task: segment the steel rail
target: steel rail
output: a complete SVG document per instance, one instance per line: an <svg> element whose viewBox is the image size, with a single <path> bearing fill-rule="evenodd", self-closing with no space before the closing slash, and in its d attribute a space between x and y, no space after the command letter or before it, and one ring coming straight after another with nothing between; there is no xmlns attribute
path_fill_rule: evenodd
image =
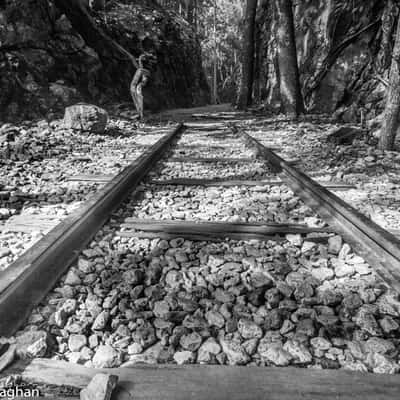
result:
<svg viewBox="0 0 400 400"><path fill-rule="evenodd" d="M244 138L247 145L257 149L258 156L270 162L271 166L275 171L280 172L281 177L303 201L323 217L340 234L364 257L382 278L395 290L400 291L400 240L390 233L366 217L344 201L296 168L290 165L282 158L243 130L232 125L233 130Z"/></svg>
<svg viewBox="0 0 400 400"><path fill-rule="evenodd" d="M60 223L4 271L0 273L0 336L12 336L22 324L23 324L33 308L43 299L70 265L75 261L79 253L90 241L107 220L112 212L116 209L137 186L149 171L160 158L183 127L182 123L178 124L145 152L130 165L123 169L117 176L73 213Z"/></svg>

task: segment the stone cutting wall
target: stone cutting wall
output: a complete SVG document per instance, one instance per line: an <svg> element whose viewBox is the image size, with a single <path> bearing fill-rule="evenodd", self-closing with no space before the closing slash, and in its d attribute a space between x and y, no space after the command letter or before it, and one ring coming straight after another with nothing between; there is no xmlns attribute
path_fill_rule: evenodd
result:
<svg viewBox="0 0 400 400"><path fill-rule="evenodd" d="M79 34L74 30L66 17L56 8L51 0L2 0L0 4L0 120L14 120L42 117L49 117L59 112L66 106L82 100L101 105L108 102L119 101L130 101L129 88L131 73L127 73L122 62L120 73L112 76L103 68L99 58L95 51L87 46ZM149 86L146 90L146 107L155 110L176 107L204 104L208 99L209 90L201 65L200 47L190 26L181 18L175 14L164 10L149 0L108 2L105 11L93 12L97 22L114 40L123 45L136 57L144 51L152 51L157 57L157 63Z"/></svg>
<svg viewBox="0 0 400 400"><path fill-rule="evenodd" d="M398 7L393 0L304 0L294 1L297 48L303 91L309 111L319 113L336 114L346 122L358 121L363 114L363 118L373 118L381 113L384 106L385 85L380 78L387 80L396 18L398 14ZM273 31L274 27L268 2L264 2L258 17L260 33L260 51L264 53L260 58L265 60L259 65L265 78L261 83L266 88L262 94L265 99L269 99L273 104L279 101L275 75ZM318 80L324 70L328 71Z"/></svg>

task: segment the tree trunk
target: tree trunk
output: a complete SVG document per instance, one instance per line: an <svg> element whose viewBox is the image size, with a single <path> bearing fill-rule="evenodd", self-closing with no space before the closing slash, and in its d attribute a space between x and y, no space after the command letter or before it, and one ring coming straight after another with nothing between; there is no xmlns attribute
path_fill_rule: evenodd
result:
<svg viewBox="0 0 400 400"><path fill-rule="evenodd" d="M216 35L217 13L217 4L216 0L214 0L214 5L213 3L214 8L213 13L213 63L213 74L212 78L213 84L212 103L217 105L218 101L218 92L217 71L217 40Z"/></svg>
<svg viewBox="0 0 400 400"><path fill-rule="evenodd" d="M261 100L261 92L262 88L261 79L261 66L263 59L262 49L261 45L262 43L261 32L258 25L256 20L255 33L255 37L254 41L255 45L254 70L253 85L253 98L252 100L257 102Z"/></svg>
<svg viewBox="0 0 400 400"><path fill-rule="evenodd" d="M199 12L198 8L198 4L197 1L199 0L193 0L193 23L192 23L194 30L197 36L198 28L198 12Z"/></svg>
<svg viewBox="0 0 400 400"><path fill-rule="evenodd" d="M186 18L190 25L194 25L194 21L195 7L194 0L185 0L185 10Z"/></svg>
<svg viewBox="0 0 400 400"><path fill-rule="evenodd" d="M384 10L381 20L382 38L380 45L381 51L383 55L381 59L377 59L375 63L379 66L378 73L382 73L390 67L391 57L392 44L392 40L396 23L397 8L395 2L392 0L388 0L387 5Z"/></svg>
<svg viewBox="0 0 400 400"><path fill-rule="evenodd" d="M257 0L247 0L245 14L245 24L242 48L242 76L240 89L237 104L238 109L243 109L252 104L252 98L254 75L255 37L255 20L257 8Z"/></svg>
<svg viewBox="0 0 400 400"><path fill-rule="evenodd" d="M392 57L389 80L389 85L386 103L385 113L382 131L379 143L379 148L385 150L393 150L396 136L399 125L400 103L400 69L399 65L400 61L400 18L398 22L396 37Z"/></svg>
<svg viewBox="0 0 400 400"><path fill-rule="evenodd" d="M293 15L292 4L292 0L275 0L277 16L277 40L278 48L277 54L280 74L278 78L280 86L281 100L282 108L285 113L297 116L304 112L304 105L300 87L298 66Z"/></svg>

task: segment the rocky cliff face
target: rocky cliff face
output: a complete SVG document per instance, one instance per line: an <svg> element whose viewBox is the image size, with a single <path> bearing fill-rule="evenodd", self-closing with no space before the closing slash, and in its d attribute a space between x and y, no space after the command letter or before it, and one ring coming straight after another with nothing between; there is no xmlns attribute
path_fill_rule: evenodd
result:
<svg viewBox="0 0 400 400"><path fill-rule="evenodd" d="M67 105L83 100L101 104L114 101L130 101L129 84L133 72L122 59L120 69L112 76L93 49L87 46L81 36L72 27L68 19L56 8L51 0L1 0L0 5L0 120L30 119L39 116L49 116L60 111ZM93 14L98 24L106 33L136 56L145 51L150 51L156 55L157 62L145 94L147 108L156 109L204 104L208 98L208 88L201 65L200 48L190 27L182 18L159 7L150 0L144 1L118 1L108 2L105 9Z"/></svg>
<svg viewBox="0 0 400 400"><path fill-rule="evenodd" d="M303 91L308 108L311 112L332 114L334 112L346 122L354 121L363 118L373 118L382 111L384 106L385 82L387 78L396 19L398 8L392 0L305 0L295 2L295 20L298 57ZM261 35L261 48L267 53L269 61L260 66L267 78L267 92L263 94L274 102L277 93L275 79L273 44L271 32L275 27L266 21L271 20L272 11L266 3L259 16Z"/></svg>

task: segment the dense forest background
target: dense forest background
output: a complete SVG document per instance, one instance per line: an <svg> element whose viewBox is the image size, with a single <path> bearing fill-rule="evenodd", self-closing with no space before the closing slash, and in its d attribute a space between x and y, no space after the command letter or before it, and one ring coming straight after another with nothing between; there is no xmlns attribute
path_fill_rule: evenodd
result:
<svg viewBox="0 0 400 400"><path fill-rule="evenodd" d="M246 107L254 103L267 112L290 111L282 93L288 77L298 75L301 100L292 111L303 111L333 115L343 122L362 122L379 116L384 109L399 9L395 0L247 0L70 0L1 0L0 5L0 119L32 118L39 115L48 117L77 101L84 100L100 104L115 101L130 101L128 86L136 67L129 56L137 57L144 52L150 52L156 56L151 82L145 93L146 107L155 110L165 108L200 105L210 102L231 102ZM284 50L294 28L296 69L285 70L285 65L293 64L290 51L286 54Z"/></svg>

